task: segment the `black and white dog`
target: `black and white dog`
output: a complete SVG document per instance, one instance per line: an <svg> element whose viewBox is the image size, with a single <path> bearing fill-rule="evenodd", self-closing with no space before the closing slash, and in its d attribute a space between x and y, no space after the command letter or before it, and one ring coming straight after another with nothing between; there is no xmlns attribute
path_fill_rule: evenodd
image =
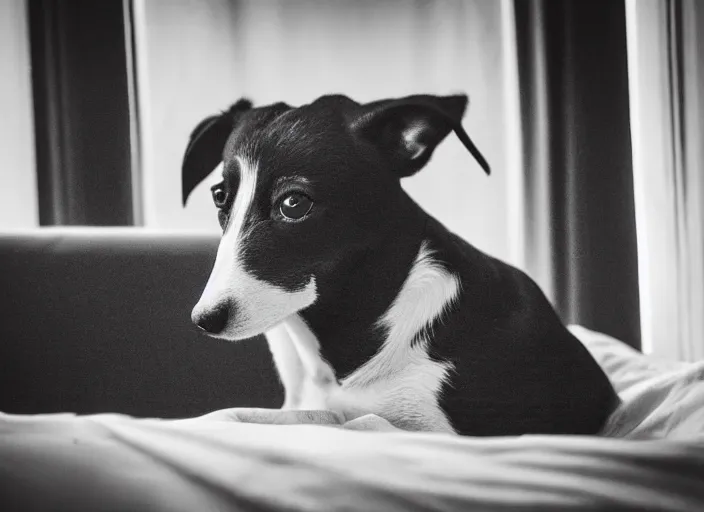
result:
<svg viewBox="0 0 704 512"><path fill-rule="evenodd" d="M537 285L522 272L483 253L448 230L416 204L403 190L399 180L423 169L440 142L453 130L488 173L489 167L460 125L467 105L467 96L415 96L360 104L344 96L325 96L297 109L282 102L254 109L248 100L240 100L226 112L203 120L193 131L183 160L183 203L196 185L220 165L223 180L211 190L223 234L212 273L191 317L209 335L235 341L265 333L286 393L283 409L333 411L343 422L374 413L401 429L480 435L509 435L529 433L597 434L618 400L605 374L579 341L563 325Z"/></svg>

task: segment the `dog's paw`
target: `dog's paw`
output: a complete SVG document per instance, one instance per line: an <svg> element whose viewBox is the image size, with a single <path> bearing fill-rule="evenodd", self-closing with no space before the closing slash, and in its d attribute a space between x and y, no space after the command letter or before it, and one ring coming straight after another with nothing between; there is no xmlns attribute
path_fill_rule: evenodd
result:
<svg viewBox="0 0 704 512"><path fill-rule="evenodd" d="M281 425L308 424L331 425L341 425L345 420L338 414L332 411L322 410L287 410L256 408L230 408L212 412L196 418L191 419L191 421L224 421L246 423Z"/></svg>
<svg viewBox="0 0 704 512"><path fill-rule="evenodd" d="M375 414L366 414L366 415L356 418L343 424L342 428L350 430L377 431L389 432L394 431L398 431L402 432L403 430L396 427L385 419Z"/></svg>

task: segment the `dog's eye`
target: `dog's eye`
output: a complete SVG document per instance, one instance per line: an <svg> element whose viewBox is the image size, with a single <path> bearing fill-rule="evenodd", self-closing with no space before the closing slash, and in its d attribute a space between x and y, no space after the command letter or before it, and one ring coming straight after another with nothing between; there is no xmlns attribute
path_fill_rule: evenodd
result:
<svg viewBox="0 0 704 512"><path fill-rule="evenodd" d="M292 193L287 196L280 204L279 210L283 217L289 220L299 220L309 213L313 205L313 201L306 195L299 193Z"/></svg>
<svg viewBox="0 0 704 512"><path fill-rule="evenodd" d="M226 205L228 197L227 193L222 186L214 186L211 190L213 201L217 208L222 208Z"/></svg>

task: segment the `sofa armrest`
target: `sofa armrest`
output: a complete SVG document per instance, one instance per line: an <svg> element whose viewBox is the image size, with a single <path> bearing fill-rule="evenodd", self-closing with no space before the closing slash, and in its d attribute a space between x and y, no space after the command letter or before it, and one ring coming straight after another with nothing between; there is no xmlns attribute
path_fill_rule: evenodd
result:
<svg viewBox="0 0 704 512"><path fill-rule="evenodd" d="M66 411L81 413L113 412L152 417L188 417L227 407L278 407L283 396L265 340L261 337L235 344L204 337L190 322L190 312L204 286L213 263L218 241L216 236L155 234L138 229L109 228L105 229L42 229L27 233L0 234L0 311L0 411L15 413L40 413Z"/></svg>

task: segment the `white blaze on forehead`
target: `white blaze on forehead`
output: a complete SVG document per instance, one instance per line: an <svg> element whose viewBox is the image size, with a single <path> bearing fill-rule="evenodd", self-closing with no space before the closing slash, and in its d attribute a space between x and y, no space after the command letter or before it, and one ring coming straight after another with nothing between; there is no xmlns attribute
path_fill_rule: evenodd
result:
<svg viewBox="0 0 704 512"><path fill-rule="evenodd" d="M292 292L257 278L246 271L242 262L242 255L249 233L245 227L255 199L258 176L258 166L244 157L236 157L240 171L239 184L226 227L218 249L215 264L204 291L193 311L204 312L212 310L223 304L230 304L230 315L225 329L217 336L229 339L241 339L260 334L279 322L284 318L312 304L317 298L315 281L314 277L301 289Z"/></svg>
<svg viewBox="0 0 704 512"><path fill-rule="evenodd" d="M220 162L220 163L207 178L208 186L210 187L218 184L223 181L223 174L224 162Z"/></svg>
<svg viewBox="0 0 704 512"><path fill-rule="evenodd" d="M235 157L239 165L240 175L239 184L234 202L230 214L230 218L223 237L223 242L226 239L234 239L233 246L244 237L243 228L248 214L254 201L258 174L258 167L242 157ZM218 256L223 247L221 242Z"/></svg>
<svg viewBox="0 0 704 512"><path fill-rule="evenodd" d="M258 171L256 165L252 165L245 159L237 157L240 171L240 179L234 202L231 208L228 222L218 248L216 260L211 275L199 304L209 295L214 299L225 292L228 283L223 280L240 261L241 242L244 237L243 229L247 215L254 200Z"/></svg>

